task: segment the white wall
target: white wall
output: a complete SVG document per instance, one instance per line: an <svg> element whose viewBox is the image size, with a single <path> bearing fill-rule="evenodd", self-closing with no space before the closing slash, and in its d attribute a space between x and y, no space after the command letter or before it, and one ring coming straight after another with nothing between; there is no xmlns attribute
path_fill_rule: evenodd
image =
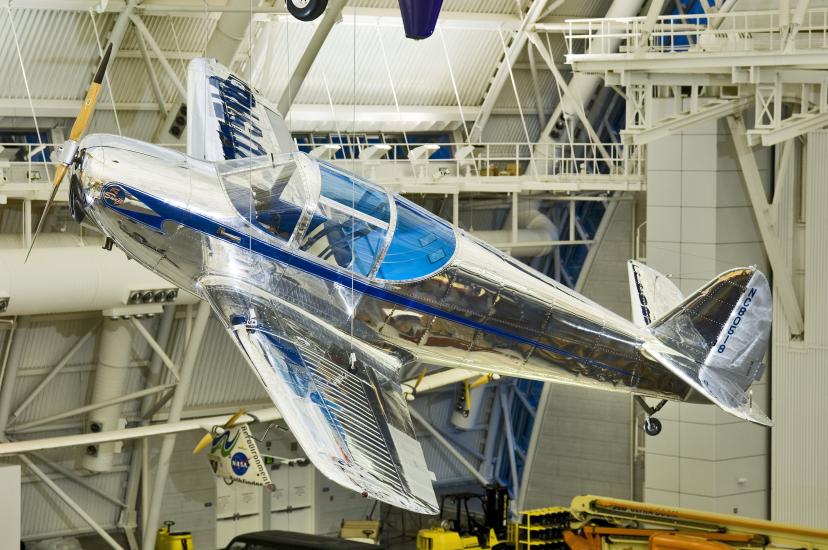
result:
<svg viewBox="0 0 828 550"><path fill-rule="evenodd" d="M797 184L784 187L778 225L791 264L798 265L804 255L804 277L799 288L804 305L805 331L802 339L791 338L781 304L776 300L774 318L772 415L775 425L772 431L772 468L771 517L775 520L825 527L828 522L828 389L828 288L825 281L828 270L828 190L825 179L828 169L828 131L817 131L807 135L804 170L804 201L800 202L800 188ZM804 204L804 216L800 217L800 204Z"/></svg>
<svg viewBox="0 0 828 550"><path fill-rule="evenodd" d="M746 195L726 122L722 120L705 122L647 145L647 263L655 269L670 276L686 296L718 274L732 267L755 264L768 273L762 245ZM737 419L710 405L668 403L658 416L663 422L661 435L646 438L645 501L763 518L768 516L769 430ZM754 386L754 399L763 410L769 410L766 374L764 379ZM756 156L765 180L769 180L770 154L766 149ZM666 113L673 105L673 99L653 100L657 110Z"/></svg>
<svg viewBox="0 0 828 550"><path fill-rule="evenodd" d="M634 497L631 482L631 411L629 394L619 393L548 383L544 389L533 435L537 442L523 481L524 493L521 509L526 509L569 504L575 495L592 494L622 498ZM591 269L585 276L582 291L584 295L620 315L630 318L630 306L626 270L626 263L632 251L632 201L621 201L608 223L604 238L597 247Z"/></svg>
<svg viewBox="0 0 828 550"><path fill-rule="evenodd" d="M0 540L0 550L18 550L20 546L21 528L21 469L19 465L0 465L0 491L3 497L0 507L0 532L2 536Z"/></svg>

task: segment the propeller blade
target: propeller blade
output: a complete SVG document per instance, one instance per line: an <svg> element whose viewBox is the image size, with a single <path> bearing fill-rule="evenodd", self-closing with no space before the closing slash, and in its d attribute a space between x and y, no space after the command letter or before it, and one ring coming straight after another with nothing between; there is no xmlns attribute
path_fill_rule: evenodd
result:
<svg viewBox="0 0 828 550"><path fill-rule="evenodd" d="M53 187L50 196L42 213L28 249L24 262L25 264L27 262L31 253L36 240L41 230L50 208L53 202L61 182L68 168L66 165L58 164L56 168L53 180Z"/></svg>
<svg viewBox="0 0 828 550"><path fill-rule="evenodd" d="M483 385L487 383L493 379L493 374L487 374L481 376L476 379L470 384L470 389L474 389Z"/></svg>
<svg viewBox="0 0 828 550"><path fill-rule="evenodd" d="M212 433L208 433L203 436L201 440L197 443L192 452L194 455L199 453L205 448L210 445L213 439Z"/></svg>
<svg viewBox="0 0 828 550"><path fill-rule="evenodd" d="M240 409L235 413L233 414L223 426L223 428L228 429L234 427L239 418L245 414L244 409Z"/></svg>
<svg viewBox="0 0 828 550"><path fill-rule="evenodd" d="M105 73L110 57L112 49L112 45L110 42L102 58L92 82L89 87L80 111L70 131L69 140L78 141L87 128L92 116L102 84Z"/></svg>
<svg viewBox="0 0 828 550"><path fill-rule="evenodd" d="M417 378L417 379L413 388L414 392L416 392L416 390L423 380L425 376L427 371L426 367L423 367Z"/></svg>
<svg viewBox="0 0 828 550"><path fill-rule="evenodd" d="M41 216L26 255L24 263L28 260L61 183L69 167L72 163L77 149L77 143L85 132L92 117L112 50L112 45L110 42L102 58L92 82L88 89L80 111L74 122L70 132L69 138L64 145L63 150L54 174L52 191Z"/></svg>
<svg viewBox="0 0 828 550"><path fill-rule="evenodd" d="M193 449L192 454L197 454L210 445L214 437L210 431L202 437ZM240 417L242 417L245 413L244 409L240 409L235 413L222 425L222 429L226 430L235 426Z"/></svg>

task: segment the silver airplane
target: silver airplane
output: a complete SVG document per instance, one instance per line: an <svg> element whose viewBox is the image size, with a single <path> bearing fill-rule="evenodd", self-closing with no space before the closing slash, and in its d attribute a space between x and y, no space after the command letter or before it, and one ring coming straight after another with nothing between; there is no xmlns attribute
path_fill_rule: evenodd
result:
<svg viewBox="0 0 828 550"><path fill-rule="evenodd" d="M715 404L735 416L769 426L771 422L752 401L750 387L762 375L771 322L772 295L765 276L752 266L728 270L686 298L667 277L637 262L628 263L634 321L622 318L401 197L340 168L298 151L280 115L249 85L213 60L195 59L189 69L188 154L122 137L98 134L65 144L64 160L70 175L70 208L77 222L91 222L131 258L209 303L246 358L312 463L328 478L352 490L419 513L438 512L431 476L415 434L400 383L401 373L415 362L625 392L667 400Z"/></svg>

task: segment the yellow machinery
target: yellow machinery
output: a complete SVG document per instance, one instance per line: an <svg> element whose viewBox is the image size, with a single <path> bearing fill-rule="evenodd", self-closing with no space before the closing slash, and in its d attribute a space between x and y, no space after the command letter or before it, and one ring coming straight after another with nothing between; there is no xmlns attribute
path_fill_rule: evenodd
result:
<svg viewBox="0 0 828 550"><path fill-rule="evenodd" d="M488 541L484 542L484 546L482 546L477 535L462 535L458 532L447 529L443 527L434 527L436 528L423 529L418 532L417 539L417 550L475 550L496 548L500 543L493 529L489 531Z"/></svg>
<svg viewBox="0 0 828 550"><path fill-rule="evenodd" d="M828 530L797 526L733 515L722 514L588 495L573 498L569 508L559 507L541 508L522 512L520 522L509 526L507 543L498 539L491 530L487 543L474 534L464 535L444 527L420 530L417 539L417 550L466 550L486 548L513 548L517 550L803 550L828 550Z"/></svg>
<svg viewBox="0 0 828 550"><path fill-rule="evenodd" d="M505 543L507 527L506 519L509 497L505 488L496 486L486 486L484 495L469 493L444 496L441 505L441 520L447 498L453 500L456 505L456 516L454 520L442 520L440 526L419 530L417 536L416 550L458 550L503 549L513 547ZM468 503L478 499L483 502L482 522L469 513ZM461 506L465 508L465 526L461 521Z"/></svg>
<svg viewBox="0 0 828 550"><path fill-rule="evenodd" d="M552 508L532 510L523 513L521 523L511 531L514 535L511 539L518 550L747 550L769 549L828 550L828 530L814 529L743 517L678 508L596 496L580 496L573 499L570 508Z"/></svg>
<svg viewBox="0 0 828 550"><path fill-rule="evenodd" d="M192 536L189 532L171 532L171 528L175 523L171 521L165 521L163 527L159 528L156 539L155 550L194 550Z"/></svg>

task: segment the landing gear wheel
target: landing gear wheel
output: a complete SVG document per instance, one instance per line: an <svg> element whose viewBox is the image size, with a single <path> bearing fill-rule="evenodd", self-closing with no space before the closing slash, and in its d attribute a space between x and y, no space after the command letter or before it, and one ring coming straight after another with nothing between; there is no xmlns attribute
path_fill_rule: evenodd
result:
<svg viewBox="0 0 828 550"><path fill-rule="evenodd" d="M290 14L296 18L302 21L308 22L316 19L323 14L328 4L328 0L285 0L286 7Z"/></svg>
<svg viewBox="0 0 828 550"><path fill-rule="evenodd" d="M662 399L655 407L650 407L640 395L634 395L636 402L641 406L645 413L644 429L647 434L651 436L656 436L662 431L662 423L653 416L664 407L667 401Z"/></svg>
<svg viewBox="0 0 828 550"><path fill-rule="evenodd" d="M648 436L655 436L659 434L662 429L662 425L660 421L656 418L652 417L645 418L644 429Z"/></svg>

